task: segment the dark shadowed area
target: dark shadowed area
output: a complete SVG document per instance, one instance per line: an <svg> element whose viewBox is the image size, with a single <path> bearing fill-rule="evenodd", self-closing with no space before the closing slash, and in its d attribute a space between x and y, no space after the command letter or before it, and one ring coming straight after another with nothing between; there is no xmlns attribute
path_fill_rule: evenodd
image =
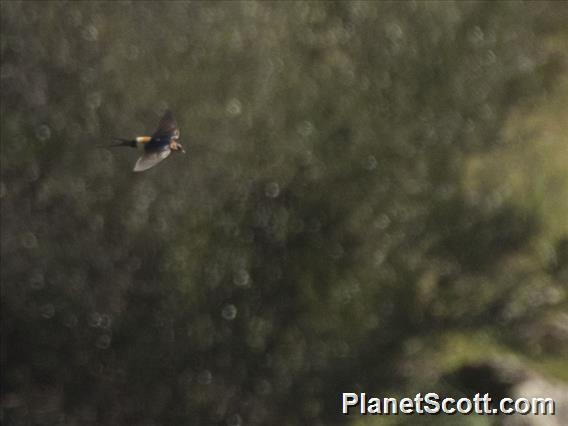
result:
<svg viewBox="0 0 568 426"><path fill-rule="evenodd" d="M340 416L342 391L396 397L432 392L458 397L482 391L499 396L525 395L530 387L540 396L565 395L560 414L568 415L568 2L136 2L2 1L1 6L1 420L4 425L417 425L521 425L511 416ZM128 138L152 133L166 108L176 114L186 155L174 155L146 172L132 173L138 154L127 148L100 148L115 137ZM548 417L527 425L568 425L567 417Z"/></svg>

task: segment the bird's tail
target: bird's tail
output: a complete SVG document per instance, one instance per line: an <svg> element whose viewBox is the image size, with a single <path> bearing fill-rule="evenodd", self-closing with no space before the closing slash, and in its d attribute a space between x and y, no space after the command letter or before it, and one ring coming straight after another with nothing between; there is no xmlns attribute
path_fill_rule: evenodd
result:
<svg viewBox="0 0 568 426"><path fill-rule="evenodd" d="M114 143L109 145L99 145L98 147L104 148L115 147L125 146L132 147L136 147L136 140L131 140L119 138L113 138Z"/></svg>

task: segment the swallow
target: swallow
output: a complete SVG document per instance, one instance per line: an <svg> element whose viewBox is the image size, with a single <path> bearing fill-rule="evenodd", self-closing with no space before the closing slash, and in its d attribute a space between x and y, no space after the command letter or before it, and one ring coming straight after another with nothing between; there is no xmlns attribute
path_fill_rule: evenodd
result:
<svg viewBox="0 0 568 426"><path fill-rule="evenodd" d="M150 169L169 156L172 151L179 151L185 154L183 147L179 142L180 132L175 119L171 111L167 110L159 122L157 130L150 136L139 136L131 140L128 139L114 138L115 144L109 146L114 147L124 146L136 148L143 151L142 155L137 161L133 170L135 172L141 172Z"/></svg>

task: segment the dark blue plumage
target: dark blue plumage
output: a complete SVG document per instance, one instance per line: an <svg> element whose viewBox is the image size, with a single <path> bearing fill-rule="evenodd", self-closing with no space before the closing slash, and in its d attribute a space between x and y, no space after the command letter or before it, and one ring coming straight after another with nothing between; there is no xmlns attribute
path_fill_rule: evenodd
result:
<svg viewBox="0 0 568 426"><path fill-rule="evenodd" d="M152 136L140 136L132 140L114 138L118 143L110 146L128 146L142 148L144 153L138 160L134 168L134 172L140 172L148 169L154 166L166 158L174 151L185 153L182 146L179 142L180 133L175 119L171 111L167 110L159 122L158 128Z"/></svg>

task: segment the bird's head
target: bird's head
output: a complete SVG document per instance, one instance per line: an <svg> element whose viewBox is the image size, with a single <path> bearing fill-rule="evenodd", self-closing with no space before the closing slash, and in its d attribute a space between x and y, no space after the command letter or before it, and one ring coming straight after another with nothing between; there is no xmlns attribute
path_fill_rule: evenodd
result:
<svg viewBox="0 0 568 426"><path fill-rule="evenodd" d="M185 154L186 152L183 148L183 146L176 140L171 144L171 148L174 150L181 151L181 153Z"/></svg>

